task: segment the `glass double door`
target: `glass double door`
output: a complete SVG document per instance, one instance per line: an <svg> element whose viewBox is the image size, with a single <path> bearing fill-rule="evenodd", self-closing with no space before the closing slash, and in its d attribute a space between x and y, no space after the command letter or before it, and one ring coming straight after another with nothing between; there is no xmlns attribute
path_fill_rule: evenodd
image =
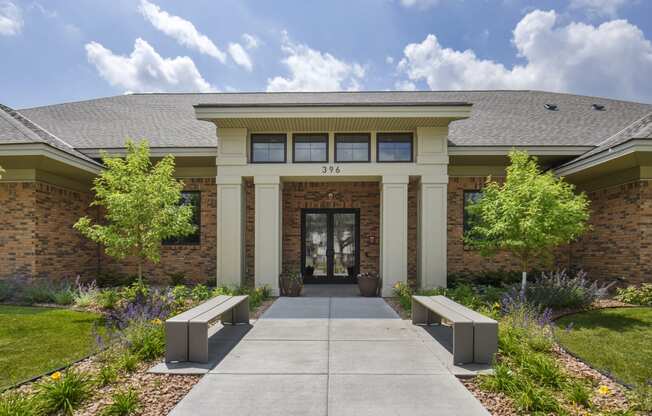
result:
<svg viewBox="0 0 652 416"><path fill-rule="evenodd" d="M302 252L301 265L305 282L344 283L354 283L359 270L359 209L303 209L302 214Z"/></svg>

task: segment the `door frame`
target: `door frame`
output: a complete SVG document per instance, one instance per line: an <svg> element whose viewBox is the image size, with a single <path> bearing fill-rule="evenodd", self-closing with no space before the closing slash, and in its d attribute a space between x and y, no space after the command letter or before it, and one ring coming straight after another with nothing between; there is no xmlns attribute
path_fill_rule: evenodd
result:
<svg viewBox="0 0 652 416"><path fill-rule="evenodd" d="M305 268L306 230L306 214L327 214L327 253L330 251L331 255L327 254L327 274L325 277L320 277L304 278L304 283L322 283L326 284L333 283L356 283L360 267L360 208L303 208L301 211L301 243L300 266L302 275ZM333 250L334 242L334 233L333 214L339 214L337 213L355 214L355 263L356 277L336 277L333 275L334 263L334 254Z"/></svg>

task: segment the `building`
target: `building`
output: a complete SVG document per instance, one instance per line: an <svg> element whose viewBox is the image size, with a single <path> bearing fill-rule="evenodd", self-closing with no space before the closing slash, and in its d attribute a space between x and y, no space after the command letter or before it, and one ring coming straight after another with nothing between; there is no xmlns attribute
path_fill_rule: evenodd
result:
<svg viewBox="0 0 652 416"><path fill-rule="evenodd" d="M524 149L588 194L592 204L591 231L575 244L560 250L558 262L565 267L582 268L597 280L623 277L633 283L649 280L652 267L652 156L652 105L591 97L534 91L452 91L448 92L221 93L199 94L134 94L17 110L0 106L0 164L6 171L0 181L0 278L19 277L58 279L79 275L92 276L99 272L134 273L134 262L116 262L71 228L80 215L101 216L96 208L90 208L92 179L101 171L100 150L122 155L125 138L148 139L155 159L171 153L176 157L176 174L185 184L184 201L196 206L198 234L164 244L160 265L148 265L147 275L160 279L173 272L229 284L250 281L276 289L279 272L303 270L313 281L346 282L358 272L379 272L383 278L383 294L390 294L394 283L415 278L421 287L445 286L447 273L519 268L507 254L489 260L463 246L464 205L474 198L488 175L502 177L510 149Z"/></svg>

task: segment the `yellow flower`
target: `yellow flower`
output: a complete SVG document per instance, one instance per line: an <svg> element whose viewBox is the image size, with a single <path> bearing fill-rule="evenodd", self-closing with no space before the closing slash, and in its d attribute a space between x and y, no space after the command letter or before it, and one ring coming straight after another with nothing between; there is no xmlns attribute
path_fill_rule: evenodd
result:
<svg viewBox="0 0 652 416"><path fill-rule="evenodd" d="M501 307L500 303L497 302L493 304L493 308L496 309L501 309Z"/></svg>
<svg viewBox="0 0 652 416"><path fill-rule="evenodd" d="M600 385L598 389L598 393L603 396L605 396L611 393L611 392L608 386L604 385Z"/></svg>
<svg viewBox="0 0 652 416"><path fill-rule="evenodd" d="M162 325L162 321L160 319L156 318L157 319L154 319L150 322L156 325Z"/></svg>
<svg viewBox="0 0 652 416"><path fill-rule="evenodd" d="M53 373L52 373L50 377L52 380L57 381L60 379L61 379L62 375L61 372L57 371Z"/></svg>

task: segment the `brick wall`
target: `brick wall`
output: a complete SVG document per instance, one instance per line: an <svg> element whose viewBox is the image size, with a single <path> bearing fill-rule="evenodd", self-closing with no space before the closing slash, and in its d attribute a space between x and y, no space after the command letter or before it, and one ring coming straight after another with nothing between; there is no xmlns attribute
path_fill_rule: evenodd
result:
<svg viewBox="0 0 652 416"><path fill-rule="evenodd" d="M201 208L200 243L189 245L163 245L161 249L161 261L157 264L145 263L143 272L149 280L164 282L168 279L168 275L174 273L183 273L188 280L203 281L216 278L216 234L217 230L216 223L217 218L216 213L216 187L214 178L191 178L183 179L185 191L201 191ZM117 261L102 253L101 270L129 274L137 274L137 263L131 259Z"/></svg>
<svg viewBox="0 0 652 416"><path fill-rule="evenodd" d="M0 183L0 278L15 277L31 277L35 269L35 238L36 232L35 209L35 187L33 183Z"/></svg>
<svg viewBox="0 0 652 416"><path fill-rule="evenodd" d="M285 182L283 186L282 198L283 216L283 268L290 270L300 270L301 242L301 208L360 208L360 249L361 253L360 266L360 271L377 273L379 269L379 231L380 209L380 190L378 182L330 182L326 183L306 182ZM331 193L333 198L328 198Z"/></svg>
<svg viewBox="0 0 652 416"><path fill-rule="evenodd" d="M577 269L584 269L591 278L607 280L623 277L630 283L638 283L652 280L652 188L649 181L637 181L587 193L591 203L590 231L570 247L570 264Z"/></svg>

